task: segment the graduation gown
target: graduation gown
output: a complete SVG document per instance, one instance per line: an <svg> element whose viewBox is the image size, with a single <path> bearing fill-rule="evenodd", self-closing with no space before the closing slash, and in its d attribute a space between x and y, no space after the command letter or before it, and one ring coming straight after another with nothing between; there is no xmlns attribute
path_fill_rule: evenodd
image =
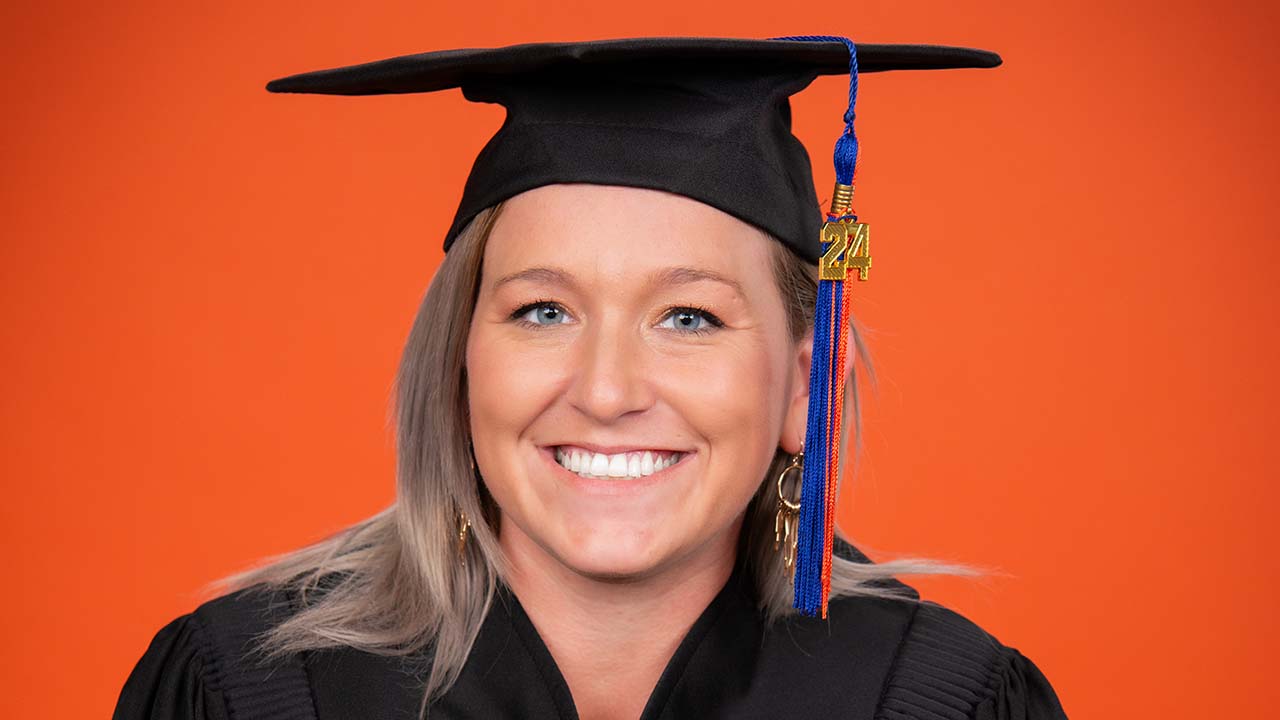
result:
<svg viewBox="0 0 1280 720"><path fill-rule="evenodd" d="M747 572L739 566L682 640L648 699L640 720L795 718L869 720L1048 720L1066 717L1050 684L1032 662L956 613L934 603L857 597L832 599L827 620L794 616L767 628L757 608ZM345 648L308 652L268 667L244 657L252 637L291 610L288 600L251 589L216 598L160 630L125 684L113 720L417 720L421 683L403 660ZM457 682L431 707L431 719L574 720L578 717L568 685L515 595L501 587ZM866 560L849 545L840 554Z"/></svg>

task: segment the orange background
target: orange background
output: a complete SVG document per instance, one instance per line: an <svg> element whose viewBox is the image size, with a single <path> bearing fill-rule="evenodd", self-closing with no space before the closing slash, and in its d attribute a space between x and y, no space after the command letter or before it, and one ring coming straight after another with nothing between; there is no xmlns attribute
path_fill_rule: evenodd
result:
<svg viewBox="0 0 1280 720"><path fill-rule="evenodd" d="M371 515L392 499L393 453L385 416L396 359L475 154L502 120L500 107L469 105L459 93L366 99L268 96L264 81L288 73L431 49L656 34L748 37L829 32L877 42L929 41L994 48L1007 60L1001 70L867 76L862 87L860 213L875 226L875 272L854 305L868 327L881 385L866 411L866 458L841 507L842 524L877 557L906 552L992 568L987 579L920 582L927 595L958 608L1041 665L1073 717L1259 717L1276 706L1277 466L1277 248L1273 205L1277 184L1275 4L1163 2L940 2L772 3L379 3L295 2L8 3L0 12L0 70L4 75L0 265L0 471L9 587L0 601L0 717L107 717L128 672L160 625L195 606L204 583ZM830 188L829 149L839 131L845 80L825 77L794 99L797 131L815 159L819 190Z"/></svg>

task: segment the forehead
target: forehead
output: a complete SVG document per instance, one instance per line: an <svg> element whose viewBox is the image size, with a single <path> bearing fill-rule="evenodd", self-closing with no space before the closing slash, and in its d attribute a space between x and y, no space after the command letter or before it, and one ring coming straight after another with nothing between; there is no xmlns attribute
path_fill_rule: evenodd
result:
<svg viewBox="0 0 1280 720"><path fill-rule="evenodd" d="M673 267L695 268L732 277L748 288L771 277L771 239L758 228L720 210L681 195L651 189L589 184L554 184L527 191L508 199L492 230L485 252L484 269L485 281L530 267L555 267L610 283L626 282L628 278L640 279L655 270Z"/></svg>

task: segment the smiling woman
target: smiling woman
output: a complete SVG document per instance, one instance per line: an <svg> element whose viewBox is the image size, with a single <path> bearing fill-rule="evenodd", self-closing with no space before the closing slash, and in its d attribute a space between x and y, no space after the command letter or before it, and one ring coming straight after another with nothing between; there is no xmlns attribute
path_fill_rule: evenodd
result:
<svg viewBox="0 0 1280 720"><path fill-rule="evenodd" d="M560 585L603 577L662 577L679 586L703 581L717 591L730 574L741 515L778 449L798 453L806 421L808 356L788 339L785 303L771 272L770 240L740 219L685 197L648 189L556 184L525 192L507 201L486 245L478 297L467 348L471 428L477 461L503 517L502 546L507 557L516 558L513 590L527 574L559 578ZM680 461L629 482L619 482L633 459L639 472L645 453L665 464L674 455ZM625 228L634 242L600 243L598 224L602 217ZM577 473L561 468L554 455L563 448L580 459ZM542 322L523 320L527 312Z"/></svg>
<svg viewBox="0 0 1280 720"><path fill-rule="evenodd" d="M397 501L386 512L232 581L238 589L163 628L125 686L116 718L645 718L769 717L930 718L1063 718L1054 691L1032 663L956 614L921 600L896 575L947 569L913 562L873 564L834 532L825 503L834 499L842 446L857 420L857 392L842 393L862 346L828 274L832 266L869 268L869 257L830 250L859 233L847 206L833 212L819 245L807 156L790 135L787 98L821 71L847 67L855 48L845 43L655 39L431 54L285 81L278 89L349 93L426 91L460 84L471 98L504 98L509 121L478 159L438 270L416 316L397 375ZM859 47L871 69L990 65L989 55L951 48ZM758 129L755 149L721 135ZM595 88L601 66L611 74L615 96ZM639 143L619 153L619 134Z"/></svg>

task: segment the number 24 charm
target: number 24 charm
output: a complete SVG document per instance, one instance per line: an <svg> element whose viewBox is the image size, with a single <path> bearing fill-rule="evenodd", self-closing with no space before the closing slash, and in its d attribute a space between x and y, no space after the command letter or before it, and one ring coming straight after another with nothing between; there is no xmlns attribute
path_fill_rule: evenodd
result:
<svg viewBox="0 0 1280 720"><path fill-rule="evenodd" d="M824 280L845 280L849 272L856 269L860 280L864 281L868 279L871 260L869 245L869 224L847 220L825 222L821 231L821 241L829 245L819 261L819 279Z"/></svg>

